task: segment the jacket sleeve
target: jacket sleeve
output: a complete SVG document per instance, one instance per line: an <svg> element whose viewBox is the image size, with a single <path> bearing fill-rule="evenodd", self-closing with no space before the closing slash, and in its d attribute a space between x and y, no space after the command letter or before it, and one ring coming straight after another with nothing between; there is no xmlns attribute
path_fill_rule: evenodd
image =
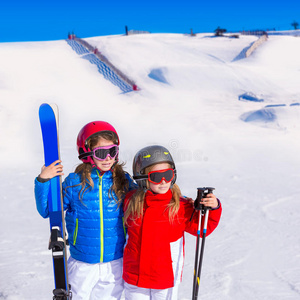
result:
<svg viewBox="0 0 300 300"><path fill-rule="evenodd" d="M50 185L50 180L46 182L43 183L37 180L37 177L35 180L35 186L34 190L35 194L36 206L39 213L43 218L48 218L49 216L48 201L48 197ZM67 180L68 176L65 181L64 181L62 185L63 195L64 210L66 210L70 205L70 200L72 196L72 190L71 188L67 189L64 187L69 186L70 186L70 182Z"/></svg>
<svg viewBox="0 0 300 300"><path fill-rule="evenodd" d="M45 218L49 217L48 202L48 196L50 184L50 181L45 182L43 183L38 181L36 177L35 182L34 190L35 194L36 206L39 213L43 218Z"/></svg>
<svg viewBox="0 0 300 300"><path fill-rule="evenodd" d="M194 209L192 205L190 205L186 207L186 211L185 215L186 217L190 216L186 220L186 227L185 231L191 234L197 236L199 217L199 212L195 210L194 215L193 213L193 209ZM218 225L221 216L222 210L221 202L218 199L219 205L218 209L209 210L207 229L206 236L207 236L213 232ZM203 229L205 218L205 214L201 219L201 230L200 237L204 236L203 235ZM191 221L190 219L192 215L192 213L193 217Z"/></svg>

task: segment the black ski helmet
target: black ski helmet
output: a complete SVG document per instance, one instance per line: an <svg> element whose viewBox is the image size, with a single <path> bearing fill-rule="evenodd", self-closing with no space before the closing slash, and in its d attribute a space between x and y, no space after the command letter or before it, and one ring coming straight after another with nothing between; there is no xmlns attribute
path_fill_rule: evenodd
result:
<svg viewBox="0 0 300 300"><path fill-rule="evenodd" d="M171 183L171 188L176 180L176 169L174 161L168 149L162 146L158 145L154 145L152 146L148 146L143 148L137 152L134 158L133 163L133 177L137 183L140 188L147 189L147 177L145 173L146 168L158 163L169 163L173 169L175 174L174 178Z"/></svg>

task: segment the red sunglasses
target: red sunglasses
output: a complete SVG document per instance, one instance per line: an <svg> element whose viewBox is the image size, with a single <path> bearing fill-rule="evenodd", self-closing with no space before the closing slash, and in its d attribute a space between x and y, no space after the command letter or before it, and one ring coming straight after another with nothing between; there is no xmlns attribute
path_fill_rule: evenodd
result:
<svg viewBox="0 0 300 300"><path fill-rule="evenodd" d="M174 178L175 174L174 175L174 170L171 168L167 169L160 170L154 171L152 171L148 173L148 181L154 184L160 184L163 180L167 183L171 182Z"/></svg>

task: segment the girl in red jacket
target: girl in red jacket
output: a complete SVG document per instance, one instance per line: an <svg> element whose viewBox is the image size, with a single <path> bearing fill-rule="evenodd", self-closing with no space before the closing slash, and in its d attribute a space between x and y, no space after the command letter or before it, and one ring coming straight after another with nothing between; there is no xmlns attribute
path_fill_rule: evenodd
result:
<svg viewBox="0 0 300 300"><path fill-rule="evenodd" d="M124 217L127 228L127 240L124 251L123 264L123 277L125 281L125 298L130 300L159 299L177 299L178 288L182 275L184 255L184 231L196 236L198 227L198 214L194 214L191 220L194 209L192 201L182 198L179 187L175 184L176 178L176 171L175 164L168 150L161 146L150 146L142 149L135 155L133 163L133 174L139 188L127 194L124 203ZM212 208L209 214L207 236L217 227L221 214L221 203L213 194L209 194L201 203Z"/></svg>

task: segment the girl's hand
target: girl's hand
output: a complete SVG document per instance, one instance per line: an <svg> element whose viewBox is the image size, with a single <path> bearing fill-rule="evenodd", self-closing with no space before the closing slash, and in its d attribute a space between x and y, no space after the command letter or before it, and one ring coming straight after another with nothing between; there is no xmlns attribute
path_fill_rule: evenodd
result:
<svg viewBox="0 0 300 300"><path fill-rule="evenodd" d="M207 197L202 199L200 203L204 205L205 206L213 208L213 209L218 207L218 201L215 195L213 194L208 194Z"/></svg>
<svg viewBox="0 0 300 300"><path fill-rule="evenodd" d="M56 160L58 161L55 161L51 164L49 166L45 167L45 165L42 167L41 172L39 176L43 179L50 179L54 177L60 175L58 176L64 175L63 170L63 166L59 163L61 163L61 160Z"/></svg>

